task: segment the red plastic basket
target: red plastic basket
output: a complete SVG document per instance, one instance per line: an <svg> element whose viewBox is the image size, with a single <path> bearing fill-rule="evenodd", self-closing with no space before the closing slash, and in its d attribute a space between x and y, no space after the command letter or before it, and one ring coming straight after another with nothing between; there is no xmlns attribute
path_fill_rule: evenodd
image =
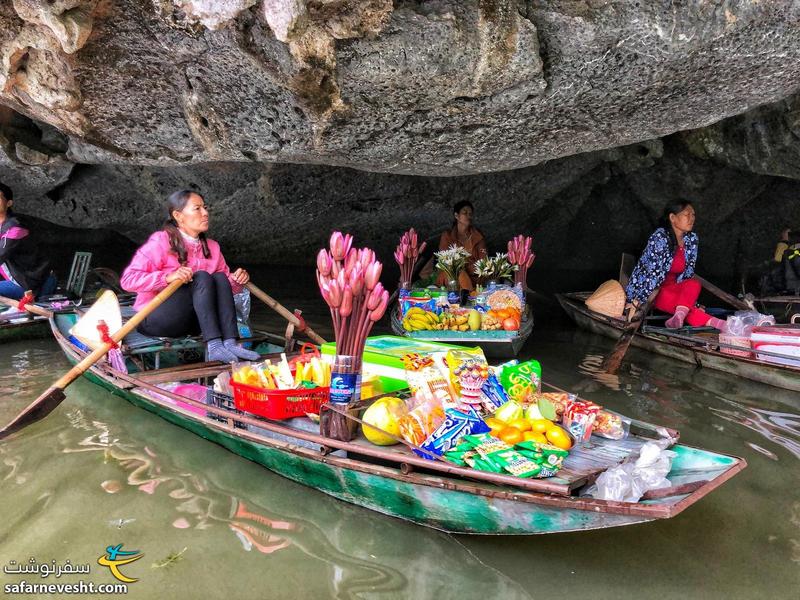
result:
<svg viewBox="0 0 800 600"><path fill-rule="evenodd" d="M274 420L282 420L300 416L306 416L306 412L318 414L321 404L329 400L330 387L320 387L308 389L269 390L231 381L234 392L234 401L236 409L249 413L265 417Z"/></svg>

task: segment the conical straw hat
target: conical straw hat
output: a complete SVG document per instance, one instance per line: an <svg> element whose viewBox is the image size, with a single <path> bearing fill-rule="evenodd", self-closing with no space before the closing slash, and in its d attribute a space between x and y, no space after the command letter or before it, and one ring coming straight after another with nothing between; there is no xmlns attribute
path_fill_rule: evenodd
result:
<svg viewBox="0 0 800 600"><path fill-rule="evenodd" d="M623 314L626 300L625 292L621 284L616 280L610 280L603 283L585 302L586 306L594 311L604 315L616 318L621 318Z"/></svg>
<svg viewBox="0 0 800 600"><path fill-rule="evenodd" d="M81 342L94 350L104 345L97 327L100 320L104 321L109 329L109 335L113 335L122 325L121 311L117 297L111 290L106 290L100 297L70 330L70 334Z"/></svg>

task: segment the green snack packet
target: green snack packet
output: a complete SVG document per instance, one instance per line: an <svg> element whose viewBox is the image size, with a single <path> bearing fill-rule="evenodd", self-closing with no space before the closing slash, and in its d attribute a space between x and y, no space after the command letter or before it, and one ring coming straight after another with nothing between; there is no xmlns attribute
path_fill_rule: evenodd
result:
<svg viewBox="0 0 800 600"><path fill-rule="evenodd" d="M518 451L524 451L541 454L545 457L554 456L563 459L569 455L569 451L562 449L550 444L545 444L533 441L534 440L529 440L518 443L513 448Z"/></svg>
<svg viewBox="0 0 800 600"><path fill-rule="evenodd" d="M523 456L519 453L512 449L492 453L490 459L501 466L504 470L514 476L524 478L534 477L538 476L541 470L541 466Z"/></svg>
<svg viewBox="0 0 800 600"><path fill-rule="evenodd" d="M465 466L466 464L464 457L469 450L462 451L454 450L450 450L452 451L445 452L443 456L445 459L459 466Z"/></svg>
<svg viewBox="0 0 800 600"><path fill-rule="evenodd" d="M475 454L469 455L464 458L467 465L474 469L484 471L496 473L503 473L503 468L491 460L485 459L476 453Z"/></svg>
<svg viewBox="0 0 800 600"><path fill-rule="evenodd" d="M480 454L484 458L488 455L494 452L511 449L511 446L500 440L492 436L488 433L473 435L467 435L462 438L463 442L467 443Z"/></svg>
<svg viewBox="0 0 800 600"><path fill-rule="evenodd" d="M531 360L517 365L505 367L502 371L500 378L500 383L507 393L509 398L518 402L526 403L530 402L534 395L540 391L541 381L541 366L539 362L535 360Z"/></svg>

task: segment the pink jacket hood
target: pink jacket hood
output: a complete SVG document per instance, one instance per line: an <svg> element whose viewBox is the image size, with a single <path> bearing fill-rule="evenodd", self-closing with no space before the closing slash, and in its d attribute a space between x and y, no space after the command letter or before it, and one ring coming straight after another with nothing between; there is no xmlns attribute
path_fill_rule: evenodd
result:
<svg viewBox="0 0 800 600"><path fill-rule="evenodd" d="M120 282L123 289L137 294L133 309L138 311L157 295L162 290L167 287L166 277L181 266L176 255L171 251L167 232L163 231L154 232L145 243L136 252L131 262L122 274ZM234 294L241 292L243 287L232 279L229 268L216 241L209 239L207 241L210 252L210 258L204 258L200 243L186 243L187 257L187 264L194 272L205 271L209 273L223 272L228 277Z"/></svg>

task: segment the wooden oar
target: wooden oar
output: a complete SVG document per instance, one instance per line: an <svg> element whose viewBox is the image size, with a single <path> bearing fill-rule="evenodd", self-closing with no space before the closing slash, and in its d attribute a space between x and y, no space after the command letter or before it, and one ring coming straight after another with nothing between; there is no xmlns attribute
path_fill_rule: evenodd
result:
<svg viewBox="0 0 800 600"><path fill-rule="evenodd" d="M110 350L112 344L106 343L83 359L28 406L4 428L0 432L0 440L9 435L46 416L64 400L65 396L64 389L91 367ZM115 342L119 342L132 331L151 313L183 285L183 281L177 280L171 283L132 317L117 331L110 336Z"/></svg>
<svg viewBox="0 0 800 600"><path fill-rule="evenodd" d="M695 275L696 279L700 282L703 288L720 299L726 302L730 305L741 310L752 310L752 307L742 300L728 293L714 285L698 275Z"/></svg>
<svg viewBox="0 0 800 600"><path fill-rule="evenodd" d="M24 306L25 310L31 313L49 318L52 316L52 312L48 310L35 305L31 303L29 303ZM0 303L13 308L18 308L19 301L5 297L0 296Z"/></svg>
<svg viewBox="0 0 800 600"><path fill-rule="evenodd" d="M304 322L265 292L252 283L248 283L245 287L254 295L296 327L297 327L299 332L304 333L312 340L319 344L323 344L327 341L320 336Z"/></svg>
<svg viewBox="0 0 800 600"><path fill-rule="evenodd" d="M631 320L625 327L614 348L603 363L603 370L610 374L615 374L618 370L625 356L633 338L641 326L650 309L654 295L654 293L643 306L635 312Z"/></svg>

